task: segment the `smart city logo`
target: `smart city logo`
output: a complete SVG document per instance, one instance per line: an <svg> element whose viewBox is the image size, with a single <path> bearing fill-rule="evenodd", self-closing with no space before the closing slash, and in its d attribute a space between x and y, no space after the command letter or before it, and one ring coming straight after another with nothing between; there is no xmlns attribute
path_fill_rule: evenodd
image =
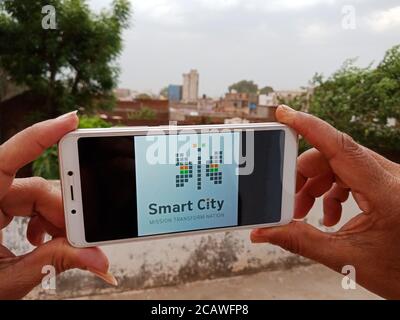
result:
<svg viewBox="0 0 400 320"><path fill-rule="evenodd" d="M193 164L185 154L181 153L176 153L176 166L179 167L179 173L176 177L176 187L181 188L185 186L193 177L194 173ZM223 151L215 151L213 155L206 162L206 177L216 185L222 184L222 177L221 166L223 162ZM206 144L196 145L198 144L193 144L192 147L197 150L197 169L196 173L197 183L197 190L202 190L202 157L201 153L202 149L206 147Z"/></svg>

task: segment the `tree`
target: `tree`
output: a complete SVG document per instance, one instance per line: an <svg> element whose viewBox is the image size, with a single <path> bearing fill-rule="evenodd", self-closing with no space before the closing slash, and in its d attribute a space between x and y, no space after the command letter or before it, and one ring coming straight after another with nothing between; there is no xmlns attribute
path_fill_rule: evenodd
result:
<svg viewBox="0 0 400 320"><path fill-rule="evenodd" d="M165 98L168 98L168 87L165 87L161 89L159 95Z"/></svg>
<svg viewBox="0 0 400 320"><path fill-rule="evenodd" d="M264 88L260 89L259 94L267 94L267 95L275 91L274 90L271 86L265 86Z"/></svg>
<svg viewBox="0 0 400 320"><path fill-rule="evenodd" d="M48 0L26 1L3 0L0 4L0 69L5 70L12 80L18 85L26 87L38 95L46 97L44 111L49 116L55 116L68 110L75 109L77 105L82 106L89 110L97 106L106 107L111 106L114 100L112 91L115 86L118 73L116 60L122 49L122 30L128 26L130 14L130 5L128 0L114 0L111 9L97 14L91 12L86 0ZM41 10L46 4L55 7L57 29L44 29L41 22L45 17Z"/></svg>
<svg viewBox="0 0 400 320"><path fill-rule="evenodd" d="M138 94L136 97L137 99L146 100L152 100L152 96L146 93L140 93L142 94Z"/></svg>
<svg viewBox="0 0 400 320"><path fill-rule="evenodd" d="M258 92L258 85L256 84L252 81L242 80L229 86L228 90L230 91L234 90L238 92L238 93L242 93L257 94Z"/></svg>
<svg viewBox="0 0 400 320"><path fill-rule="evenodd" d="M0 69L0 103L7 94L8 88L7 88L9 81L8 77L7 76L4 71Z"/></svg>
<svg viewBox="0 0 400 320"><path fill-rule="evenodd" d="M290 98L280 97L282 96L277 95L277 99L279 104L281 104L290 105L293 109L301 111L308 111L310 100L310 94L308 91L309 89L304 88L305 91L301 93Z"/></svg>
<svg viewBox="0 0 400 320"><path fill-rule="evenodd" d="M314 78L314 92L310 104L310 112L327 121L339 129L349 134L360 143L377 151L386 154L394 152L400 155L400 46L398 45L387 51L383 60L374 69L371 65L365 68L356 67L354 59L346 61L341 69L325 80L320 76ZM390 120L396 120L397 125L390 125Z"/></svg>
<svg viewBox="0 0 400 320"><path fill-rule="evenodd" d="M154 120L156 117L157 116L155 111L152 109L146 106L143 106L138 110L134 112L129 113L128 115L128 119L133 120Z"/></svg>
<svg viewBox="0 0 400 320"><path fill-rule="evenodd" d="M6 99L19 94L24 91L25 88L16 86L11 80L7 73L4 70L0 69L0 102Z"/></svg>

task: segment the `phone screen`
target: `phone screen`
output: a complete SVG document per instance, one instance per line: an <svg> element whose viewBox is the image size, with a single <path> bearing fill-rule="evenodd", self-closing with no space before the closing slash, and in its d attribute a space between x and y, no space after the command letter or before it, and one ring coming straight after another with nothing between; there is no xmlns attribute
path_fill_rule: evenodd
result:
<svg viewBox="0 0 400 320"><path fill-rule="evenodd" d="M78 143L85 236L88 243L193 231L280 222L281 218L282 184L285 133L282 129L273 131L253 131L250 135L246 132L188 133L177 134L142 136L95 137L79 138Z"/></svg>

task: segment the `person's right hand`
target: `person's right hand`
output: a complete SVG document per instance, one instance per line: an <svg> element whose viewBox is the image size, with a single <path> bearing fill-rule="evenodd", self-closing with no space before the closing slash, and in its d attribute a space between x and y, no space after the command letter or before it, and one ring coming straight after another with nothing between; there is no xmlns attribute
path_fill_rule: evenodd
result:
<svg viewBox="0 0 400 320"><path fill-rule="evenodd" d="M297 192L296 196L295 219L302 219L307 215L317 198L323 195L324 221L325 226L332 226L339 222L342 210L341 203L345 202L351 192L360 209L361 213L349 221L338 231L333 233L323 232L304 222L295 221L288 225L279 227L253 230L251 240L256 243L267 242L278 245L292 252L317 261L339 272L347 265L355 266L356 273L356 281L369 290L385 298L400 298L400 165L390 161L353 141L349 136L340 132L325 122L313 116L293 110L285 106L280 106L277 110L276 115L278 120L294 129L316 148L301 154L298 160Z"/></svg>

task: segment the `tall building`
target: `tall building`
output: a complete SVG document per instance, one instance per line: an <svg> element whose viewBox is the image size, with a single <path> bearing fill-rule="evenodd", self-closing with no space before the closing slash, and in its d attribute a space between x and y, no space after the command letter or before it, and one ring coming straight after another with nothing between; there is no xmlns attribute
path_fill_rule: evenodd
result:
<svg viewBox="0 0 400 320"><path fill-rule="evenodd" d="M178 85L169 85L168 90L168 99L169 101L178 102L182 100L182 86Z"/></svg>
<svg viewBox="0 0 400 320"><path fill-rule="evenodd" d="M183 75L183 87L182 98L183 102L189 103L193 103L197 102L198 98L199 88L199 74L196 70L192 70L188 73Z"/></svg>
<svg viewBox="0 0 400 320"><path fill-rule="evenodd" d="M118 101L119 100L132 100L132 91L129 89L122 88L118 88L114 90L114 93Z"/></svg>

